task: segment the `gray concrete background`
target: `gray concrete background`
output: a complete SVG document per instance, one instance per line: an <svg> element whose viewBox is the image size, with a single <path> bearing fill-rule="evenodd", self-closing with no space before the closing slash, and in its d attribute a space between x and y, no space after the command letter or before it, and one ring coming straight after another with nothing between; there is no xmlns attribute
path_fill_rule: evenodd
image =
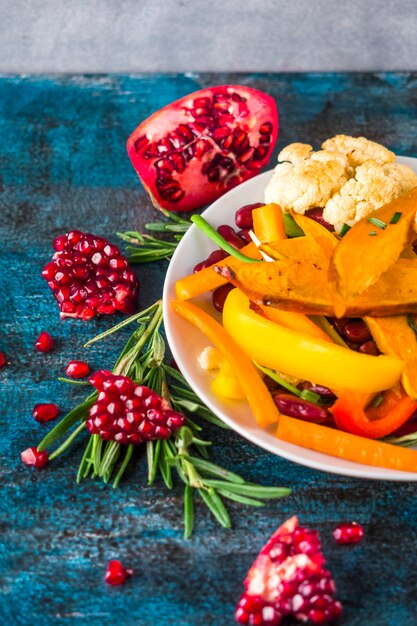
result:
<svg viewBox="0 0 417 626"><path fill-rule="evenodd" d="M0 72L95 72L278 71L382 70L417 69L417 0L251 0L122 0L0 0Z"/></svg>

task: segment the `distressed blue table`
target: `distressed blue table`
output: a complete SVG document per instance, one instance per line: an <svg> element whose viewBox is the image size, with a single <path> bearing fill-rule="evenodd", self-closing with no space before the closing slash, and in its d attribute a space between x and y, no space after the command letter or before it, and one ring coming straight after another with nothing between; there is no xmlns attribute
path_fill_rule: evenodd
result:
<svg viewBox="0 0 417 626"><path fill-rule="evenodd" d="M93 368L110 367L127 334L123 333L84 352L82 345L89 338L112 324L114 320L60 322L55 303L39 273L51 254L53 237L74 227L115 239L116 230L140 228L154 212L127 158L124 142L137 123L166 103L196 89L215 83L243 83L265 90L276 98L280 111L281 127L278 147L299 140L317 144L335 133L364 134L403 154L417 156L417 74L212 75L144 76L7 77L0 79L0 259L1 305L0 347L10 363L1 370L1 452L0 624L49 626L55 624L100 626L122 623L128 626L232 626L233 609L241 590L241 582L258 549L280 522L294 513L318 529L345 608L341 626L408 626L417 623L415 550L417 525L416 485L357 480L316 472L270 455L230 432L219 434L214 427L208 431L218 443L213 454L219 463L232 467L254 481L292 486L293 495L257 510L231 505L233 531L219 529L203 505L197 507L198 521L191 541L182 538L181 490L175 488L169 496L160 483L147 487L143 457L117 491L94 482L75 485L75 473L81 450L81 444L41 471L31 471L19 462L20 451L40 440L48 426L35 423L30 413L36 402L56 401L65 412L84 396L81 390L56 381L69 359L85 357ZM141 284L140 306L144 308L160 296L166 263L138 267ZM339 547L330 537L334 523L348 519L363 523L367 538L359 546ZM110 588L102 582L105 565L113 557L135 569L135 576L122 588ZM48 330L56 339L56 349L46 355L34 352L34 342L40 330Z"/></svg>

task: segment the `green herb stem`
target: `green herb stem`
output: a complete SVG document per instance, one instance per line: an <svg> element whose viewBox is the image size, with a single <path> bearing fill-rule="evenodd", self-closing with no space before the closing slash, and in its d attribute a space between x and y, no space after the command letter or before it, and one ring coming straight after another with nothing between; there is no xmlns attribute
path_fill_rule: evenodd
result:
<svg viewBox="0 0 417 626"><path fill-rule="evenodd" d="M263 262L258 259L253 259L244 255L230 244L200 215L193 215L190 220L206 235L222 249L232 256L244 262L251 263Z"/></svg>

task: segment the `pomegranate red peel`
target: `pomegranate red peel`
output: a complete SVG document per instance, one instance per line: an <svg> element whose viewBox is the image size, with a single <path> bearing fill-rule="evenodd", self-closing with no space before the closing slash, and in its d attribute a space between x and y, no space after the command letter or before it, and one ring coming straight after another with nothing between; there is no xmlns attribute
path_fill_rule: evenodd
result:
<svg viewBox="0 0 417 626"><path fill-rule="evenodd" d="M0 352L0 368L2 368L4 366L5 362L5 357L4 353Z"/></svg>
<svg viewBox="0 0 417 626"><path fill-rule="evenodd" d="M139 284L127 261L117 247L103 238L73 230L66 234L58 237L54 241L55 253L51 261L45 265L42 274L59 305L61 319L69 316L87 320L97 315L108 315L117 312L130 313L134 312L139 291Z"/></svg>
<svg viewBox="0 0 417 626"><path fill-rule="evenodd" d="M168 105L155 113L139 125L128 139L127 150L133 166L155 205L173 211L191 211L211 202L236 185L256 175L269 160L278 136L278 114L275 102L269 95L246 86L226 85L204 89L186 96Z"/></svg>
<svg viewBox="0 0 417 626"><path fill-rule="evenodd" d="M318 532L299 526L298 518L294 516L285 522L272 536L260 552L249 572L244 584L246 589L239 602L235 614L236 621L243 625L270 626L279 626L283 618L290 615L301 621L316 624L325 624L338 618L342 611L341 603L334 599L335 585L329 571L324 568L325 559L321 552Z"/></svg>

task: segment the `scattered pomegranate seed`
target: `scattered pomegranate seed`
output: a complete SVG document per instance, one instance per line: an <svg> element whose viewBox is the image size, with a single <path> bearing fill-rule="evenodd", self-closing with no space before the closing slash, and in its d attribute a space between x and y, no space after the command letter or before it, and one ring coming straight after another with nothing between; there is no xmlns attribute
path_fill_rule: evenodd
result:
<svg viewBox="0 0 417 626"><path fill-rule="evenodd" d="M119 560L111 560L108 564L107 569L105 575L105 582L110 585L115 586L119 585L124 584L127 578L133 575L133 569L125 568Z"/></svg>
<svg viewBox="0 0 417 626"><path fill-rule="evenodd" d="M59 410L58 406L53 403L41 403L35 405L32 413L35 420L41 423L43 423L53 419L57 417Z"/></svg>
<svg viewBox="0 0 417 626"><path fill-rule="evenodd" d="M5 357L4 353L0 352L0 368L4 366L5 362Z"/></svg>
<svg viewBox="0 0 417 626"><path fill-rule="evenodd" d="M37 351L44 352L49 352L54 346L54 341L50 334L48 332L44 331L42 332L41 332L38 338L35 343L35 347Z"/></svg>
<svg viewBox="0 0 417 626"><path fill-rule="evenodd" d="M236 620L239 624L255 626L279 626L285 616L292 616L299 620L316 624L325 624L338 618L342 611L342 606L335 598L335 584L329 571L324 568L325 559L321 551L318 532L299 526L298 519L294 516L281 526L262 549L250 570L244 583L246 590L241 597L235 613Z"/></svg>
<svg viewBox="0 0 417 626"><path fill-rule="evenodd" d="M39 452L36 447L32 447L27 449L21 453L21 459L23 463L29 466L33 466L39 468L43 466L47 463L48 459L48 455L46 451Z"/></svg>
<svg viewBox="0 0 417 626"><path fill-rule="evenodd" d="M98 434L103 440L113 440L123 444L138 444L148 441L168 438L185 423L185 417L181 414L171 410L160 396L145 386L137 385L129 378L124 376L117 376L105 370L100 370L92 375L88 381L99 391L98 401L90 408L89 417L86 422L87 428L91 434Z"/></svg>
<svg viewBox="0 0 417 626"><path fill-rule="evenodd" d="M112 314L118 311L129 313L134 312L139 289L139 284L127 261L116 246L101 237L75 230L54 239L55 253L51 262L47 263L42 272L59 305L61 318L76 317L85 320L101 314Z"/></svg>
<svg viewBox="0 0 417 626"><path fill-rule="evenodd" d="M355 522L347 522L345 523L341 523L336 526L333 532L333 536L337 543L342 545L353 544L360 542L364 534L363 527L359 523Z"/></svg>
<svg viewBox="0 0 417 626"><path fill-rule="evenodd" d="M77 379L83 378L89 375L90 369L87 363L83 361L75 360L71 361L67 364L66 371L67 376L72 378Z"/></svg>

